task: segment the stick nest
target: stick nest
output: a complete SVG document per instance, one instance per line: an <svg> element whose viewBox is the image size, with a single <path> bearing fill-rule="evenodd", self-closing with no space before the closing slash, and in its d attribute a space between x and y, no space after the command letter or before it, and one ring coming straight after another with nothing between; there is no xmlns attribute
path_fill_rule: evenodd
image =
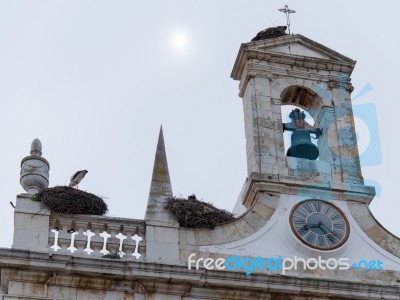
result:
<svg viewBox="0 0 400 300"><path fill-rule="evenodd" d="M93 194L77 189L65 186L57 186L52 188L48 188L43 190L34 196L34 200L42 201L43 204L47 206L50 210L61 213L74 214L100 215L104 215L108 211L108 207L104 200Z"/></svg>
<svg viewBox="0 0 400 300"><path fill-rule="evenodd" d="M207 228L214 229L218 225L235 219L232 213L222 209L219 209L212 205L212 204L197 200L195 195L192 195L188 197L188 199L183 198L179 198L173 197L168 199L166 206L178 220L180 226L185 227Z"/></svg>

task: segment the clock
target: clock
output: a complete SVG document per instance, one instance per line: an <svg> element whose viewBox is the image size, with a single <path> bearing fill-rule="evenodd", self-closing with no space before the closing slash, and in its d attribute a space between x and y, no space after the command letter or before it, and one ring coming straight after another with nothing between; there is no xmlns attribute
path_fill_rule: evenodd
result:
<svg viewBox="0 0 400 300"><path fill-rule="evenodd" d="M290 215L290 223L292 230L298 239L306 245L312 248L322 250L330 250L338 248L346 242L349 236L350 230L349 223L343 212L337 207L330 202L319 200L305 200L295 205L292 209Z"/></svg>

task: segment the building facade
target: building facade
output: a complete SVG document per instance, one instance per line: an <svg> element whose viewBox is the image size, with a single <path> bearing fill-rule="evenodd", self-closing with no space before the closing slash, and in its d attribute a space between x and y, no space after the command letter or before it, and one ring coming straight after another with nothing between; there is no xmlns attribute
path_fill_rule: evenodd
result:
<svg viewBox="0 0 400 300"><path fill-rule="evenodd" d="M22 161L21 182L27 193L18 195L15 213L13 245L11 249L0 249L0 259L2 299L136 299L157 300L235 299L400 299L400 239L383 228L370 212L368 206L375 194L374 188L364 184L358 154L351 101L351 74L356 62L302 35L284 35L265 37L241 45L230 77L239 82L239 96L243 102L246 142L248 174L235 208L237 218L212 228L184 228L166 207L166 200L173 197L162 130L159 136L147 209L144 220L123 219L88 215L63 214L47 210L40 202L32 200L32 195L47 187L49 163L41 156L40 142L35 141L30 155ZM293 105L300 109L292 111L290 124L282 122L282 105ZM292 131L291 152L285 152L284 131ZM296 146L305 147L305 156L316 150L318 158L305 158L303 154L295 154ZM305 120L302 110L307 111L315 122L311 125ZM311 133L318 139L317 146L308 141ZM118 254L118 259L103 258L112 253Z"/></svg>

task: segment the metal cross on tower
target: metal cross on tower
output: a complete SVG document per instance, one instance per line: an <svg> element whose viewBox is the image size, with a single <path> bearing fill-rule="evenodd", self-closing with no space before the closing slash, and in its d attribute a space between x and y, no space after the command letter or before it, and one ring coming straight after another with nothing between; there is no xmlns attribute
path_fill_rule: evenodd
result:
<svg viewBox="0 0 400 300"><path fill-rule="evenodd" d="M288 32L290 35L290 14L292 13L296 13L296 11L292 10L289 9L287 3L283 9L279 9L280 12L284 12L286 14L287 22Z"/></svg>

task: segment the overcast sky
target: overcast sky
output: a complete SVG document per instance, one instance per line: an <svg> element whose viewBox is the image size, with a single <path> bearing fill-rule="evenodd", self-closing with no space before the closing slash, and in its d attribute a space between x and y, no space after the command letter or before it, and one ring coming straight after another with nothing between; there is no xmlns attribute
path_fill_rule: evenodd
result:
<svg viewBox="0 0 400 300"><path fill-rule="evenodd" d="M399 175L399 102L398 98L400 27L396 20L400 5L399 1L273 1L235 0L101 1L37 1L2 0L0 4L0 126L2 135L0 184L2 200L0 204L2 232L0 246L8 247L12 244L13 210L9 203L23 190L19 183L20 160L29 154L31 141L37 136L43 143L43 155L50 163L50 186L68 184L70 176L77 170L85 169L89 171L79 188L106 198L112 216L143 219L147 202L159 126L163 125L173 191L177 197L192 194L221 208L232 210L247 174L242 106L238 93L238 82L231 80L230 75L240 44L251 40L257 32L268 27L286 24L286 17L277 10L287 4L297 12L291 16L291 33L299 33L358 61L352 76L355 98L352 105L374 104L376 108L378 132L369 129L369 121L357 121L361 129L358 133L362 149L367 149L372 135L380 137L380 147L375 148L375 157L382 157L382 163L362 161L364 178L377 186L379 192L370 207L376 218L390 231L400 237L398 181Z"/></svg>

